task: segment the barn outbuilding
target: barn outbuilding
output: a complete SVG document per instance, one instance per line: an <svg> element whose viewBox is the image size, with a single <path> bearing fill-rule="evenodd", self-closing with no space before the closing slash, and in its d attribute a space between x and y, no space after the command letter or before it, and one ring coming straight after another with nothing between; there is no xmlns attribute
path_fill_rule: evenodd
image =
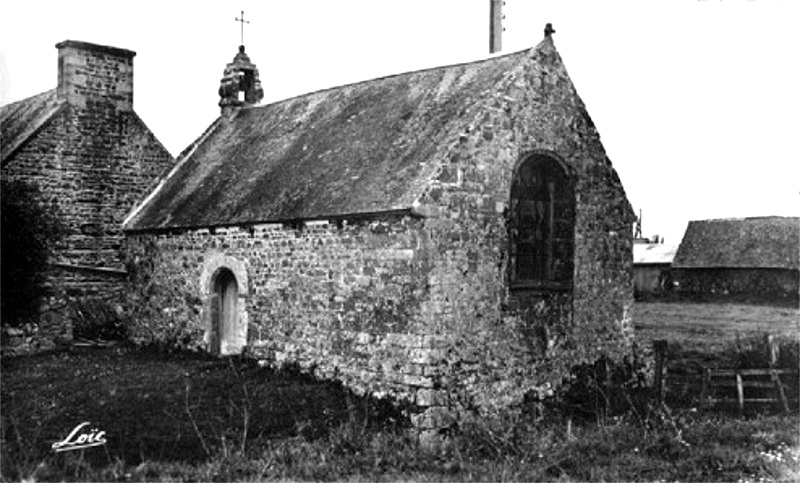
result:
<svg viewBox="0 0 800 483"><path fill-rule="evenodd" d="M635 242L633 248L633 267L635 292L636 296L660 295L669 292L672 288L672 276L671 271L672 263L678 248L677 246L658 243L641 243Z"/></svg>
<svg viewBox="0 0 800 483"><path fill-rule="evenodd" d="M800 269L800 217L756 217L751 218L690 221L673 263L673 272L679 292L698 295L749 297L759 299L798 300Z"/></svg>
<svg viewBox="0 0 800 483"><path fill-rule="evenodd" d="M223 354L246 354L270 364L297 364L321 377L338 379L354 390L404 400L416 408L413 423L424 432L448 427L463 410L490 411L520 403L525 395L558 384L572 366L606 356L617 359L628 351L631 333L633 212L594 126L549 35L536 48L469 63L402 74L329 89L262 106L258 70L242 48L226 68L220 90L221 116L183 153L173 171L125 223L130 307L140 325L133 332L140 341L162 341Z"/></svg>

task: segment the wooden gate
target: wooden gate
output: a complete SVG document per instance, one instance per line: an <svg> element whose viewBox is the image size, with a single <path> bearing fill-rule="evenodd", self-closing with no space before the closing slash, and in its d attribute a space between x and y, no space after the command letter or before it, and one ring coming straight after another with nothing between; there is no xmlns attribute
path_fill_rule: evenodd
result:
<svg viewBox="0 0 800 483"><path fill-rule="evenodd" d="M761 404L778 404L787 413L791 412L792 403L797 403L800 396L788 394L787 388L797 388L800 374L799 368L778 368L779 347L776 339L772 336L766 336L765 341L767 367L759 368L713 368L697 362L692 366L677 363L668 359L668 343L664 341L654 341L653 346L656 359L654 381L659 401L663 401L667 395L671 395L677 399L688 398L702 406L709 407L719 404L735 404L739 412L743 412L746 405Z"/></svg>

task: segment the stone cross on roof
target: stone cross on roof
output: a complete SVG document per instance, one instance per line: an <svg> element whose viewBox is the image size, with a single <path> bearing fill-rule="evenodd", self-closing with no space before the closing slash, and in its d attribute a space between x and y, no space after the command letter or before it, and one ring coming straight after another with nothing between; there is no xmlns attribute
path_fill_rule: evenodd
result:
<svg viewBox="0 0 800 483"><path fill-rule="evenodd" d="M237 17L236 16L235 21L240 22L241 26L240 35L240 45L244 45L243 38L243 28L245 23L250 23L249 21L245 21L244 18L244 13L245 12L241 11L241 17Z"/></svg>

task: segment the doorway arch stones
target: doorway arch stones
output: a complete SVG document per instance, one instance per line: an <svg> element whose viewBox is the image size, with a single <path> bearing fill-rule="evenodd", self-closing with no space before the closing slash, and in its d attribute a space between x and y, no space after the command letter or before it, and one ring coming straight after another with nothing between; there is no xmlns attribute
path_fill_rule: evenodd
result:
<svg viewBox="0 0 800 483"><path fill-rule="evenodd" d="M221 355L227 355L240 354L247 345L247 337L249 317L246 308L250 290L246 263L234 257L217 252L212 252L205 255L199 282L202 295L202 319L204 330L204 345L212 352L217 352ZM235 313L227 317L220 317L219 309L214 309L214 304L218 303L218 299L215 295L219 277L225 274L232 274L235 280L236 288L236 299L233 305ZM234 325L223 331L219 325L224 318Z"/></svg>

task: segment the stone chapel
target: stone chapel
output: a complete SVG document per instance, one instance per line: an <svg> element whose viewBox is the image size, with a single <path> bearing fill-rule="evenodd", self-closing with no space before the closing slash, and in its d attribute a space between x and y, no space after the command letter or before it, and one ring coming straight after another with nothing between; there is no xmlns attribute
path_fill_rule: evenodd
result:
<svg viewBox="0 0 800 483"><path fill-rule="evenodd" d="M474 62L401 74L333 88L265 105L258 70L242 47L224 71L219 91L221 114L180 156L174 168L126 219L124 254L129 286L125 294L139 342L160 342L222 354L244 354L273 365L296 364L322 378L336 378L352 389L407 402L414 407L413 423L424 432L448 427L464 411L488 412L505 408L560 381L573 365L607 356L618 359L630 348L632 292L632 224L635 218L622 185L549 34L531 49Z"/></svg>

